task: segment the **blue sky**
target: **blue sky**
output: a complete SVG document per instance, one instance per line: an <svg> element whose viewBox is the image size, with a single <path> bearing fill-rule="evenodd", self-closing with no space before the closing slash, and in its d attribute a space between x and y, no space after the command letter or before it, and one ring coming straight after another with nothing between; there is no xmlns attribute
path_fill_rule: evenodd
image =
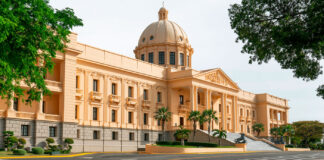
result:
<svg viewBox="0 0 324 160"><path fill-rule="evenodd" d="M169 20L174 21L182 27L189 37L189 41L194 49L194 52L192 64L194 69L200 70L212 68L221 68L238 84L241 89L255 93L267 93L284 98L288 99L290 108L289 119L290 122L301 120L318 120L324 123L324 100L316 96L315 90L319 85L324 83L324 76L322 75L315 81L306 82L299 79L294 78L291 70L282 70L279 64L275 60L263 65L253 64L248 64L249 55L241 53L242 44L235 42L236 36L231 28L227 10L231 4L241 2L238 0L226 0L221 1L215 0L165 0L165 6L169 11ZM107 0L53 0L49 3L55 8L61 9L67 7L73 8L77 16L83 19L84 26L73 29L73 31L79 34L79 41L93 46L111 51L134 58L133 50L136 46L139 38L143 30L151 23L158 20L158 11L162 4L163 0L121 0L117 1ZM324 61L321 62L322 66L324 66Z"/></svg>

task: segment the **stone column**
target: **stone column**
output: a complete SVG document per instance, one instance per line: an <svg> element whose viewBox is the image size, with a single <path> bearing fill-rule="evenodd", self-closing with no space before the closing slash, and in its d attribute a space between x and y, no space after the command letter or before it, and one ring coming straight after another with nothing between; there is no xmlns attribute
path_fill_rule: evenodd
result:
<svg viewBox="0 0 324 160"><path fill-rule="evenodd" d="M194 99L195 95L194 94L195 86L191 86L190 89L190 103L191 101L190 105L192 105L190 107L193 112L195 109L194 101L195 103Z"/></svg>
<svg viewBox="0 0 324 160"><path fill-rule="evenodd" d="M9 117L16 117L16 111L14 109L14 97L13 95L11 101L10 99L10 104L9 104L6 112L6 116Z"/></svg>
<svg viewBox="0 0 324 160"><path fill-rule="evenodd" d="M210 100L209 95L209 91L206 87L205 92L205 98L204 96L205 100L204 99L205 103L206 109L209 109L209 104L210 106L209 102L209 98Z"/></svg>
<svg viewBox="0 0 324 160"><path fill-rule="evenodd" d="M226 104L226 95L227 97L226 93L222 93L221 105L222 115L222 126L223 130L226 130L226 110L225 112Z"/></svg>
<svg viewBox="0 0 324 160"><path fill-rule="evenodd" d="M43 103L43 94L41 94L41 98L37 107L37 111L36 118L38 120L44 120L45 118L45 116L43 112L43 106L44 108Z"/></svg>
<svg viewBox="0 0 324 160"><path fill-rule="evenodd" d="M235 96L233 96L233 117L232 115L233 121L233 132L234 132L238 131L239 117L237 103L237 97Z"/></svg>

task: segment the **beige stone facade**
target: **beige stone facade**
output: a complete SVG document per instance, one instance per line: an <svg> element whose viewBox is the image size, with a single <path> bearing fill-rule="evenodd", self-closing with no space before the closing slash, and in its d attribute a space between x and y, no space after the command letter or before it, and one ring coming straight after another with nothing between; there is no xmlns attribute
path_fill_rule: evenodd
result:
<svg viewBox="0 0 324 160"><path fill-rule="evenodd" d="M288 123L288 100L267 94L254 94L241 89L230 77L219 68L199 71L193 68L191 61L194 51L189 42L187 35L180 26L173 22L168 20L168 11L162 7L159 12L159 20L153 23L146 28L140 38L138 44L134 49L135 59L77 42L77 34L71 34L69 43L65 53L58 53L54 60L55 64L54 71L46 77L47 86L53 92L52 96L44 96L41 102L33 102L32 106L28 106L20 101L13 101L12 106L7 106L4 100L0 100L1 130L14 130L16 135L24 137L28 140L28 145L34 146L41 145L47 137L52 136L60 143L63 139L69 137L75 140L73 151L131 151L158 140L161 133L161 127L153 117L156 110L160 107L165 106L172 112L172 119L167 123L166 130L176 130L180 124L192 130L192 123L187 120L190 111L197 110L214 109L217 113L220 122L212 124L212 129L222 129L232 132L252 134L252 124L259 122L265 124L265 131L260 134L265 137L269 136L269 128ZM26 125L28 134L24 133L22 125ZM201 126L201 129L206 130L207 126Z"/></svg>

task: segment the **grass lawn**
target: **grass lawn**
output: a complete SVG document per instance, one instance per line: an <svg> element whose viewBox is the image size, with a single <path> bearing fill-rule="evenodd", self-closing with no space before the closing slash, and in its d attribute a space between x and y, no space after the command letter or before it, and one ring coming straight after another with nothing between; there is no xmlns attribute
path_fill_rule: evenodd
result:
<svg viewBox="0 0 324 160"><path fill-rule="evenodd" d="M167 147L171 147L186 148L236 148L233 146L225 146L211 147L203 147L193 146L189 146L175 145L156 145L158 146Z"/></svg>
<svg viewBox="0 0 324 160"><path fill-rule="evenodd" d="M15 155L11 152L13 151L0 151L0 157L7 157L16 156L14 157L19 156L31 156L36 155L31 153L26 153L26 155Z"/></svg>

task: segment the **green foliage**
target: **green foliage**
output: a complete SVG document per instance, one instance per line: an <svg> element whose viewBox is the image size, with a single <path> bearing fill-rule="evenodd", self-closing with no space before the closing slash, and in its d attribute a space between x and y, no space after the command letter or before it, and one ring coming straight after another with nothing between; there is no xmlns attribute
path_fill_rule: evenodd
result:
<svg viewBox="0 0 324 160"><path fill-rule="evenodd" d="M174 136L178 138L179 139L185 139L185 140L189 138L190 130L183 128L183 126L178 127L181 129L176 130L176 133L175 131Z"/></svg>
<svg viewBox="0 0 324 160"><path fill-rule="evenodd" d="M264 124L260 123L255 123L254 125L253 123L252 130L256 132L257 132L257 136L261 135L260 134L260 132L264 131Z"/></svg>
<svg viewBox="0 0 324 160"><path fill-rule="evenodd" d="M185 145L190 146L206 147L218 147L218 144L212 143L195 142L185 142ZM156 144L161 145L181 145L181 142L177 141L157 141Z"/></svg>
<svg viewBox="0 0 324 160"><path fill-rule="evenodd" d="M295 128L295 136L300 138L301 140L300 145L304 147L310 147L308 146L312 143L314 144L318 142L319 142L322 137L323 126L324 125L317 121L297 121L299 122L295 122L291 125Z"/></svg>
<svg viewBox="0 0 324 160"><path fill-rule="evenodd" d="M47 144L51 144L55 142L53 138L47 138L46 140Z"/></svg>
<svg viewBox="0 0 324 160"><path fill-rule="evenodd" d="M66 138L64 141L64 143L71 144L75 143L73 142L75 141L71 138Z"/></svg>
<svg viewBox="0 0 324 160"><path fill-rule="evenodd" d="M32 153L35 154L44 154L44 149L40 147L35 147L33 148L32 149Z"/></svg>
<svg viewBox="0 0 324 160"><path fill-rule="evenodd" d="M13 154L16 155L25 155L27 153L26 150L22 149L15 149L14 151L13 149Z"/></svg>
<svg viewBox="0 0 324 160"><path fill-rule="evenodd" d="M42 93L46 95L51 94L45 83L44 78L48 71L52 71L54 64L52 60L56 55L56 51L64 52L65 44L69 41L67 36L71 33L70 30L75 26L82 26L82 20L75 16L73 10L69 8L59 10L51 7L48 0L21 0L17 1L9 0L6 1L2 0L0 7L0 69L0 97L5 98L10 102L9 100L13 98L14 94L19 97L23 97L25 90L28 95L26 101L31 105L31 101L35 100L39 101ZM20 84L22 82L27 85L29 89L22 88Z"/></svg>
<svg viewBox="0 0 324 160"><path fill-rule="evenodd" d="M221 139L226 139L227 135L227 132L224 130L214 129L213 132L213 136L218 138Z"/></svg>
<svg viewBox="0 0 324 160"><path fill-rule="evenodd" d="M188 120L192 121L193 123L193 141L194 141L196 133L197 125L196 123L199 122L200 118L201 120L201 115L199 111L191 111L189 115Z"/></svg>
<svg viewBox="0 0 324 160"><path fill-rule="evenodd" d="M216 111L214 111L211 109L206 109L208 110L204 110L201 116L200 121L203 122L207 122L208 124L208 134L210 135L210 130L212 121L215 121L216 123L218 122L218 118L216 116ZM208 135L209 141L210 143L210 136L209 136Z"/></svg>
<svg viewBox="0 0 324 160"><path fill-rule="evenodd" d="M229 15L231 23L231 27L238 36L236 42L241 41L244 45L242 49L242 53L246 53L250 55L249 63L258 62L259 64L266 63L271 59L275 60L280 64L283 69L291 69L293 72L295 77L308 81L317 79L319 75L323 73L320 61L324 59L324 32L323 28L324 24L324 16L323 12L324 4L324 0L309 0L307 1L293 0L267 1L261 0L242 0L240 4L235 4L230 7L229 11ZM317 95L322 97L324 100L324 85L322 85L317 89L318 93Z"/></svg>
<svg viewBox="0 0 324 160"><path fill-rule="evenodd" d="M74 142L75 141L71 138L67 138L64 140L65 146L62 150L63 150L63 153L70 153L72 149L71 143L72 145Z"/></svg>
<svg viewBox="0 0 324 160"><path fill-rule="evenodd" d="M25 144L26 144L26 140L23 138L19 138L18 141L17 148L19 149L23 149Z"/></svg>
<svg viewBox="0 0 324 160"><path fill-rule="evenodd" d="M165 140L165 136L164 132L165 122L166 122L171 119L171 117L172 113L168 111L168 108L164 107L162 107L158 109L159 110L155 112L154 118L157 120L162 122L162 127L163 137L163 141Z"/></svg>
<svg viewBox="0 0 324 160"><path fill-rule="evenodd" d="M13 148L18 141L18 140L14 135L13 137L14 133L13 131L3 131L3 138L4 146L8 151L13 149Z"/></svg>

